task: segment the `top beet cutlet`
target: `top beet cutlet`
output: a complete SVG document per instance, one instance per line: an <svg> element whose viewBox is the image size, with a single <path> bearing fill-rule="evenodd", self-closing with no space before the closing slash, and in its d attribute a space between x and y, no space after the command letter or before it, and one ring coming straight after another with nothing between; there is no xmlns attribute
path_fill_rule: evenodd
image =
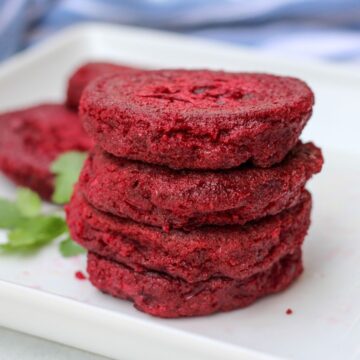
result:
<svg viewBox="0 0 360 360"><path fill-rule="evenodd" d="M53 160L62 153L71 150L87 151L91 146L92 142L84 132L82 126L76 113L67 109L64 105L56 104L44 104L18 111L11 112L0 115L0 169L17 184L28 187L39 193L44 199L49 199L53 192L53 178L49 168Z"/></svg>
<svg viewBox="0 0 360 360"><path fill-rule="evenodd" d="M109 63L103 62L92 62L83 65L74 72L69 79L68 83L66 103L68 107L76 109L78 108L79 103L81 95L84 89L91 81L100 76L103 75L116 72L122 74L130 72L135 71L135 69L130 67Z"/></svg>
<svg viewBox="0 0 360 360"><path fill-rule="evenodd" d="M249 160L257 166L268 167L282 160L290 149L295 145L302 130L311 115L314 99L313 94L307 85L298 79L264 74L215 72L204 70L162 70L134 74L126 77L116 74L107 75L92 82L85 90L81 100L80 111L85 128L103 149L117 156L157 164L167 165L172 168L219 169L235 167Z"/></svg>

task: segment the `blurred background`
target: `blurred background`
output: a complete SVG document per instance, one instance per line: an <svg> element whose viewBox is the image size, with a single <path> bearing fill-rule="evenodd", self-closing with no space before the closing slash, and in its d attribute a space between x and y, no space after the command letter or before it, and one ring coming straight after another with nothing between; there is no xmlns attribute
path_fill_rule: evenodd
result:
<svg viewBox="0 0 360 360"><path fill-rule="evenodd" d="M130 25L160 29L213 39L256 48L295 58L317 58L360 65L360 0L0 0L0 60L4 60L11 55L40 41L63 28L80 22L95 21Z"/></svg>

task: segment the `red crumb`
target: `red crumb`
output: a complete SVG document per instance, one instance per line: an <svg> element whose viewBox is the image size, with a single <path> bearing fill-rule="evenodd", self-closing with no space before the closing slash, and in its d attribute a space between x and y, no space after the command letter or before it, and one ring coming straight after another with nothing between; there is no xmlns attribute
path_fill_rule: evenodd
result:
<svg viewBox="0 0 360 360"><path fill-rule="evenodd" d="M286 314L288 315L292 315L293 314L293 310L289 308L286 310Z"/></svg>
<svg viewBox="0 0 360 360"><path fill-rule="evenodd" d="M86 277L81 271L77 271L76 273L75 271L75 278L79 280L85 280L86 278Z"/></svg>

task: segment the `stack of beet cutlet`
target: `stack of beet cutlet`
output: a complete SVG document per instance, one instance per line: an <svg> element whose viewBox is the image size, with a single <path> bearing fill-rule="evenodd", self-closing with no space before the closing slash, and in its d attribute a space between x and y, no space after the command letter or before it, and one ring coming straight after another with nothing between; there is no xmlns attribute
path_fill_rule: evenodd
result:
<svg viewBox="0 0 360 360"><path fill-rule="evenodd" d="M297 139L312 113L313 93L305 83L294 78L261 74L179 70L136 72L131 75L113 74L98 78L86 88L81 98L80 113L86 130L97 144L87 159L71 202L67 208L67 217L73 238L88 250L88 272L92 283L101 290L120 298L132 300L138 309L156 316L173 317L202 315L244 307L262 296L280 291L289 286L302 272L301 246L310 224L311 196L304 188L308 179L321 170L323 161L321 151L311 143L303 144Z"/></svg>

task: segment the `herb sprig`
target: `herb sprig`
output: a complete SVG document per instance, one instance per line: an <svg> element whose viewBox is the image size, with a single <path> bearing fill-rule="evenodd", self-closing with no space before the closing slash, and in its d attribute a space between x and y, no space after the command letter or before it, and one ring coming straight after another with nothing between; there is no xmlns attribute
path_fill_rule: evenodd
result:
<svg viewBox="0 0 360 360"><path fill-rule="evenodd" d="M15 201L11 201L7 199L0 198L0 229L4 229L8 231L7 236L7 242L0 245L0 249L4 252L27 252L37 250L59 238L63 238L59 245L59 251L65 257L75 256L85 252L85 250L71 239L66 222L61 213L47 213L43 212L42 202L38 194L27 188L20 187L17 190ZM71 151L60 155L52 164L51 169L55 176L55 190L52 198L55 203L62 204L69 202L72 194L74 185L78 178L87 153Z"/></svg>
<svg viewBox="0 0 360 360"><path fill-rule="evenodd" d="M86 158L86 153L74 151L69 151L61 155L52 163L51 168L52 173L55 175L55 189L53 194L52 199L54 203L62 205L68 203L70 199L73 192L73 188L78 179L84 162Z"/></svg>

